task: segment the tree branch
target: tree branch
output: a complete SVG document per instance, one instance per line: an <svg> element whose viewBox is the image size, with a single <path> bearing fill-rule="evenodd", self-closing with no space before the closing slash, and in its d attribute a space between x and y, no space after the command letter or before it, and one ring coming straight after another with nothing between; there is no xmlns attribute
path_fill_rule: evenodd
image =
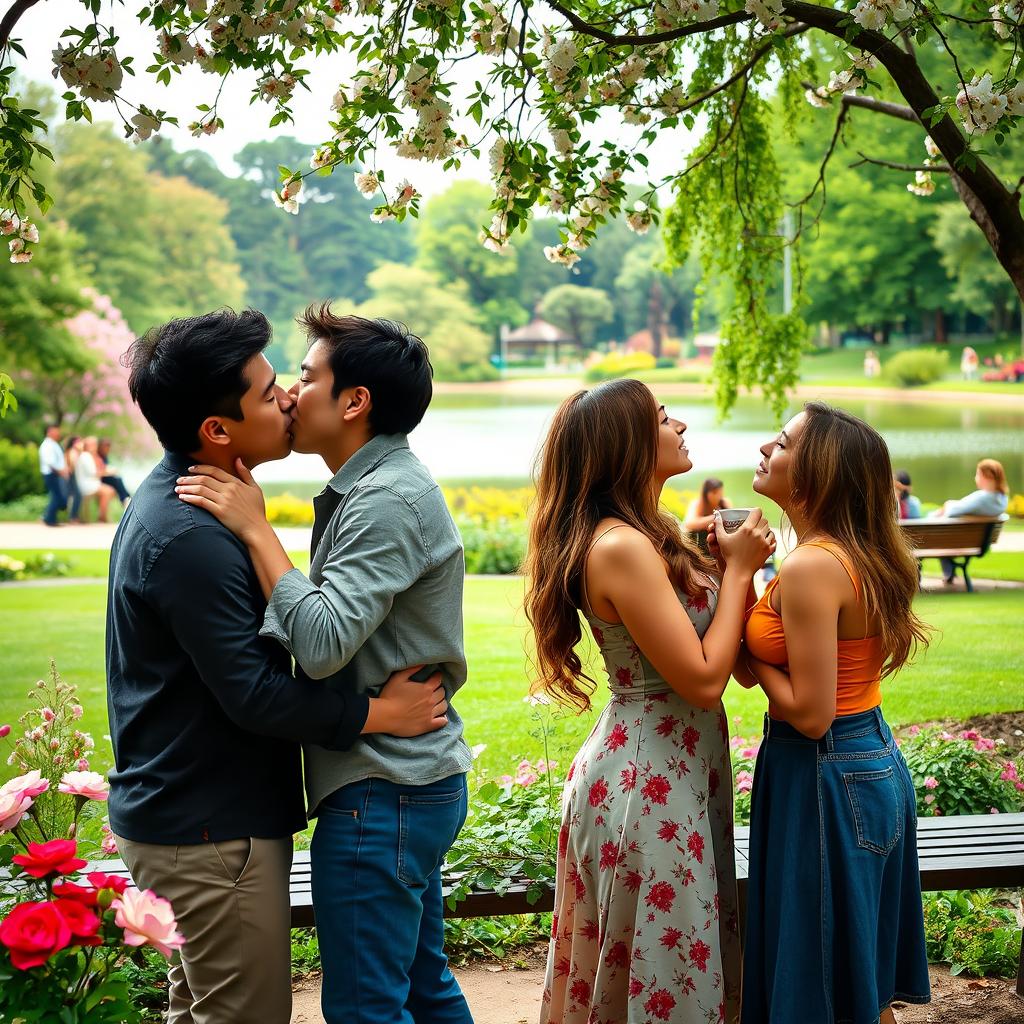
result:
<svg viewBox="0 0 1024 1024"><path fill-rule="evenodd" d="M16 24L24 13L39 0L16 0L0 20L0 54L6 49L12 32Z"/></svg>
<svg viewBox="0 0 1024 1024"><path fill-rule="evenodd" d="M794 240L802 234L803 228L803 207L814 197L820 185L822 192L822 201L813 223L817 223L824 209L827 199L825 171L834 152L850 108L845 105L841 105L829 146L820 165L818 176L812 188L804 197L794 204L789 204L799 209L799 222Z"/></svg>
<svg viewBox="0 0 1024 1024"><path fill-rule="evenodd" d="M953 169L947 164L921 165L912 165L880 160L866 156L863 152L858 151L861 160L851 164L851 168L860 166L865 163L905 172L931 172L951 174Z"/></svg>
<svg viewBox="0 0 1024 1024"><path fill-rule="evenodd" d="M700 34L719 28L741 23L752 20L753 15L740 11L703 22L699 22L675 29L643 35L618 35L599 28L580 17L558 0L544 0L550 7L559 13L579 32L600 40L610 45L626 45L639 46L671 41L691 35Z"/></svg>
<svg viewBox="0 0 1024 1024"><path fill-rule="evenodd" d="M919 119L912 108L866 96L861 96L854 93L845 93L840 97L844 107L859 107L881 113L910 122L920 124ZM809 81L803 81L802 85L813 92L819 88Z"/></svg>

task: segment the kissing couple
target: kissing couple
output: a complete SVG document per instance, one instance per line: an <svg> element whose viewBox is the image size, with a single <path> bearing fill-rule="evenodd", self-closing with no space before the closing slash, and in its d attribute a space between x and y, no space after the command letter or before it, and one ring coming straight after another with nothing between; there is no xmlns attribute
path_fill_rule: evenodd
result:
<svg viewBox="0 0 1024 1024"><path fill-rule="evenodd" d="M470 1011L444 956L441 866L465 819L471 755L450 698L467 680L462 613L464 557L460 536L434 479L409 449L407 436L421 421L432 398L432 370L424 342L397 323L337 314L326 303L308 308L299 321L310 341L299 380L286 392L265 356L272 328L261 312L224 310L169 322L136 340L126 355L130 392L166 450L120 521L111 552L106 641L109 716L114 757L109 804L111 826L135 883L170 899L186 942L168 977L170 1024L288 1024L291 1016L289 879L294 834L306 828L308 815L317 819L311 847L312 893L323 971L322 1013L329 1024L471 1024ZM249 470L294 451L320 454L333 477L316 499L309 576L296 569L265 517L263 496Z"/></svg>

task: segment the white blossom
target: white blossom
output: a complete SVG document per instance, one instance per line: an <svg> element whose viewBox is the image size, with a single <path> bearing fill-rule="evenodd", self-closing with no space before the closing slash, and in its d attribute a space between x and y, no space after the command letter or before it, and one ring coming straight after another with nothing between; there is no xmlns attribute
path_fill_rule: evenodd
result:
<svg viewBox="0 0 1024 1024"><path fill-rule="evenodd" d="M297 215L298 211L298 203L295 198L291 198L279 192L275 191L273 195L274 202L277 207L284 210L290 214Z"/></svg>
<svg viewBox="0 0 1024 1024"><path fill-rule="evenodd" d="M781 22L782 8L782 0L747 0L744 10L758 19L765 28L772 30L778 27Z"/></svg>
<svg viewBox="0 0 1024 1024"><path fill-rule="evenodd" d="M546 59L546 76L549 82L557 92L563 92L567 86L569 77L576 67L577 48L574 39L570 36L564 36L557 39L549 35L545 39L543 47L543 53Z"/></svg>
<svg viewBox="0 0 1024 1024"><path fill-rule="evenodd" d="M825 89L830 93L842 93L853 92L864 85L864 78L858 74L856 70L851 68L838 73L834 71L830 74L830 79Z"/></svg>
<svg viewBox="0 0 1024 1024"><path fill-rule="evenodd" d="M189 63L195 58L195 49L185 34L170 34L165 30L160 33L158 41L160 54L165 58L175 64L182 65Z"/></svg>
<svg viewBox="0 0 1024 1024"><path fill-rule="evenodd" d="M962 117L965 131L969 134L982 134L992 129L1007 110L1008 97L995 92L993 88L992 76L990 73L973 80L971 84L962 89L957 96L956 103Z"/></svg>
<svg viewBox="0 0 1024 1024"><path fill-rule="evenodd" d="M854 9L852 15L855 22L867 30L878 31L884 27L888 16L888 6L881 0L861 0Z"/></svg>
<svg viewBox="0 0 1024 1024"><path fill-rule="evenodd" d="M627 214L626 221L628 227L633 231L639 235L643 235L647 233L653 222L652 214L645 203L638 201L634 206L633 210Z"/></svg>
<svg viewBox="0 0 1024 1024"><path fill-rule="evenodd" d="M434 84L432 74L428 69L417 63L409 65L404 84L404 94L407 105L415 108L431 100Z"/></svg>
<svg viewBox="0 0 1024 1024"><path fill-rule="evenodd" d="M19 232L20 239L27 243L39 243L39 234L37 226L30 222L26 221L21 224Z"/></svg>
<svg viewBox="0 0 1024 1024"><path fill-rule="evenodd" d="M649 111L643 109L635 105L628 105L622 108L622 112L625 123L639 125L644 125L650 122L652 116Z"/></svg>
<svg viewBox="0 0 1024 1024"><path fill-rule="evenodd" d="M930 136L926 136L924 144L929 157L934 159L941 157L941 152L938 146Z"/></svg>
<svg viewBox="0 0 1024 1024"><path fill-rule="evenodd" d="M145 141L151 136L154 131L158 131L161 125L159 120L144 112L141 111L131 118L131 123L135 126L135 130L132 136L132 141L137 142Z"/></svg>
<svg viewBox="0 0 1024 1024"><path fill-rule="evenodd" d="M823 86L816 89L807 89L805 92L805 97L808 103L819 108L826 108L830 106L831 101L827 90Z"/></svg>
<svg viewBox="0 0 1024 1024"><path fill-rule="evenodd" d="M570 268L580 261L580 256L565 244L561 244L556 246L546 246L543 251L545 258L550 262L560 264Z"/></svg>
<svg viewBox="0 0 1024 1024"><path fill-rule="evenodd" d="M574 146L573 141L570 134L567 130L558 128L553 128L548 130L552 141L558 153L564 157L569 155L573 152Z"/></svg>
<svg viewBox="0 0 1024 1024"><path fill-rule="evenodd" d="M915 175L915 183L907 185L907 190L916 195L924 197L929 196L933 194L936 186L934 180L930 171L917 171Z"/></svg>
<svg viewBox="0 0 1024 1024"><path fill-rule="evenodd" d="M371 221L378 223L396 219L396 214L390 205L386 204L376 208L371 215Z"/></svg>
<svg viewBox="0 0 1024 1024"><path fill-rule="evenodd" d="M334 111L339 112L344 109L348 102L347 96L345 92L341 87L335 93L333 97L331 106Z"/></svg>
<svg viewBox="0 0 1024 1024"><path fill-rule="evenodd" d="M1007 112L1014 116L1024 116L1024 81L1020 81L1005 94Z"/></svg>
<svg viewBox="0 0 1024 1024"><path fill-rule="evenodd" d="M319 147L313 153L310 160L310 165L312 169L317 170L329 165L333 160L333 155L330 147Z"/></svg>
<svg viewBox="0 0 1024 1024"><path fill-rule="evenodd" d="M0 213L0 235L4 236L16 233L19 231L21 224L21 218L12 210L2 210Z"/></svg>
<svg viewBox="0 0 1024 1024"><path fill-rule="evenodd" d="M372 171L367 172L358 172L354 174L354 182L359 192L366 197L370 197L376 193L380 186L380 180L377 174Z"/></svg>

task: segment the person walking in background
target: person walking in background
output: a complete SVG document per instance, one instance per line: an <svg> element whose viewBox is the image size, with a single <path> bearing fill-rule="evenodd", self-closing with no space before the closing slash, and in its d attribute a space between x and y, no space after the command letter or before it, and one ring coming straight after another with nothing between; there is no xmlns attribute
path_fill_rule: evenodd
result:
<svg viewBox="0 0 1024 1024"><path fill-rule="evenodd" d="M78 459L82 451L82 438L77 435L71 435L65 443L65 460L67 475L67 487L68 497L67 504L70 524L80 524L81 493L78 487L75 473Z"/></svg>
<svg viewBox="0 0 1024 1024"><path fill-rule="evenodd" d="M878 355L873 349L869 349L865 355L863 363L863 373L865 378L872 379L877 378L881 373L881 364Z"/></svg>
<svg viewBox="0 0 1024 1024"><path fill-rule="evenodd" d="M1000 462L994 459L983 459L977 463L975 478L976 490L959 499L945 501L941 508L931 514L935 517L964 517L995 518L1005 513L1009 502L1009 488L1004 468ZM944 582L948 585L953 585L956 568L951 560L943 558L941 562Z"/></svg>
<svg viewBox="0 0 1024 1024"><path fill-rule="evenodd" d="M916 806L911 776L881 711L881 680L897 672L928 639L927 628L912 611L918 584L917 565L893 515L892 472L887 444L871 426L845 412L812 402L763 447L752 489L775 502L792 522L798 544L747 618L743 650L733 673L741 685L760 685L770 701L753 782L742 1024L789 1024L794 1021L893 1024L892 1001L928 1003L930 995L916 840Z"/></svg>
<svg viewBox="0 0 1024 1024"><path fill-rule="evenodd" d="M722 538L719 565L686 542L675 519L658 511L665 481L692 468L682 422L671 417L642 383L623 378L577 393L561 404L544 444L526 563L526 611L536 642L537 689L578 711L589 710L595 685L577 652L584 618L603 656L611 697L568 772L557 849L555 902L541 1015L542 1024L720 1021L735 1024L739 1013L740 959L728 724L721 700L739 648L745 602L752 602L751 579L774 546L774 536L757 508L736 531Z"/></svg>
<svg viewBox="0 0 1024 1024"><path fill-rule="evenodd" d="M691 540L697 545L704 554L708 554L707 541L707 529L714 520L714 512L720 509L728 509L733 506L724 494L724 483L719 479L711 477L704 480L700 494L690 502L683 525Z"/></svg>
<svg viewBox="0 0 1024 1024"><path fill-rule="evenodd" d="M900 470L895 473L893 478L895 494L897 499L900 519L916 519L922 517L922 509L920 501L911 491L911 478L907 470Z"/></svg>
<svg viewBox="0 0 1024 1024"><path fill-rule="evenodd" d="M54 527L58 526L57 515L66 506L67 498L65 482L67 475L65 455L60 443L61 431L59 424L52 424L47 427L44 439L39 446L39 461L40 469L49 498L42 520L47 526Z"/></svg>
<svg viewBox="0 0 1024 1024"><path fill-rule="evenodd" d="M75 479L80 496L80 500L83 504L93 497L97 498L97 522L108 523L108 507L116 492L111 486L103 482L101 474L102 463L98 455L98 441L96 437L91 436L84 438L82 450L78 457L75 468Z"/></svg>
<svg viewBox="0 0 1024 1024"><path fill-rule="evenodd" d="M108 464L109 455L112 445L110 440L106 438L101 438L98 443L97 455L100 466L100 473L102 482L113 488L122 505L126 507L131 500L131 496L119 472Z"/></svg>
<svg viewBox="0 0 1024 1024"><path fill-rule="evenodd" d="M979 358L977 352L970 346L965 346L962 351L960 366L962 378L967 381L971 381L975 379L979 363Z"/></svg>

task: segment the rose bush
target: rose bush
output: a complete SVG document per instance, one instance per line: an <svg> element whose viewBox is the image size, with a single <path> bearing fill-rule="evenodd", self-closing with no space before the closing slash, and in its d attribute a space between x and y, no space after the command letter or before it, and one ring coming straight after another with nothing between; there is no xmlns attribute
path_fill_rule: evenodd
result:
<svg viewBox="0 0 1024 1024"><path fill-rule="evenodd" d="M23 771L0 787L0 868L5 869L0 885L0 1020L51 1021L72 1024L130 1024L141 1019L121 971L132 948L147 945L169 958L183 944L170 903L150 891L140 891L125 877L96 870L81 876L88 863L77 835L82 821L107 799L108 785L103 776L88 769L92 739L74 726L83 714L72 687L64 684L51 666L51 680L37 684L30 693L44 704L21 717L22 733L13 742L8 762ZM116 853L106 825L101 850ZM0 739L11 743L12 728L0 724Z"/></svg>

